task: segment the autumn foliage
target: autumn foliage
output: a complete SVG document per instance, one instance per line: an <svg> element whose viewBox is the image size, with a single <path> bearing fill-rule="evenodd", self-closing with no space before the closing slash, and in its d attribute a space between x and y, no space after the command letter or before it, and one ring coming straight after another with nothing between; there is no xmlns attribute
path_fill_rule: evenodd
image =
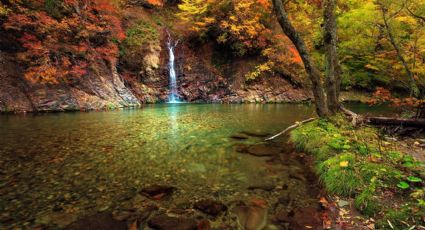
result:
<svg viewBox="0 0 425 230"><path fill-rule="evenodd" d="M409 97L403 98L394 97L390 91L390 90L386 89L382 87L377 87L372 97L369 101L368 104L373 105L387 103L391 104L392 106L399 107L415 108L421 106L425 104L425 100L421 100L413 97Z"/></svg>
<svg viewBox="0 0 425 230"><path fill-rule="evenodd" d="M266 0L236 0L232 1L226 0L183 0L179 7L180 11L177 15L183 20L199 39L210 40L214 40L222 47L229 50L236 56L260 56L264 61L255 66L251 71L246 74L246 79L251 80L265 74L272 74L275 72L289 72L299 68L302 65L300 56L291 42L278 31L274 30L274 19L272 15L272 6L270 1Z"/></svg>
<svg viewBox="0 0 425 230"><path fill-rule="evenodd" d="M117 44L125 38L125 34L122 29L118 9L110 1L104 0L89 1L85 0L66 0L62 1L46 0L38 0L36 1L10 1L8 7L10 11L5 22L2 26L6 31L13 33L18 41L22 44L23 50L17 55L20 60L27 65L25 76L29 81L55 84L57 83L71 81L88 73L91 64L101 59L112 65L116 64L119 51Z"/></svg>

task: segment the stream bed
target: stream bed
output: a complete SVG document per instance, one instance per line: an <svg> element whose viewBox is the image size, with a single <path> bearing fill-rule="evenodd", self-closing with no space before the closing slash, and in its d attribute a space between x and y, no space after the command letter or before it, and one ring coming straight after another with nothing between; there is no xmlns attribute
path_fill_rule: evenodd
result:
<svg viewBox="0 0 425 230"><path fill-rule="evenodd" d="M311 169L311 158L295 151L284 138L265 143L264 138L280 131L295 122L314 116L314 111L309 105L285 104L260 105L256 104L239 105L168 104L147 106L141 109L106 112L66 113L31 115L0 115L0 229L64 229L85 229L92 224L94 229L230 229L264 227L268 229L321 229L322 212L319 201L322 191ZM385 109L351 105L351 109L360 112L386 113Z"/></svg>

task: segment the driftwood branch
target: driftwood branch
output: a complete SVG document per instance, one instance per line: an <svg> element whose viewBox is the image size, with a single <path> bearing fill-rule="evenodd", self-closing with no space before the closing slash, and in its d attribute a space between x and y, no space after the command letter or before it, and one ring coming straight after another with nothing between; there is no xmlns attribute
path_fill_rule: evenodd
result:
<svg viewBox="0 0 425 230"><path fill-rule="evenodd" d="M313 121L317 119L318 118L310 118L308 119L300 122L296 122L294 125L290 126L281 132L269 138L265 139L265 141L269 141L275 139L275 138L280 136L300 126Z"/></svg>

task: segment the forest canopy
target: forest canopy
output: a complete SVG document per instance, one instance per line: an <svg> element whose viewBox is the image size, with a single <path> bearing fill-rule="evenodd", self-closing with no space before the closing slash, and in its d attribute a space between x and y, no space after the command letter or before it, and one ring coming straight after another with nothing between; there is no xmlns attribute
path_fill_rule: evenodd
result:
<svg viewBox="0 0 425 230"><path fill-rule="evenodd" d="M347 89L355 88L370 90L374 90L377 85L390 86L394 88L408 90L412 86L411 82L423 89L425 81L425 32L424 27L425 1L421 0L417 1L405 0L401 1L379 0L351 0L349 1L340 1L337 7L338 37L338 50L343 70L342 88ZM279 27L277 27L269 1L260 0L256 1L238 0L239 1L219 0L200 1L194 0L185 0L178 6L181 11L178 15L183 20L189 24L195 35L202 39L214 39L219 43L230 47L236 55L247 55L257 52L265 56L267 61L259 66L255 71L277 71L281 68L291 71L299 67L300 60L291 43L283 38ZM296 0L286 2L285 6L291 21L307 43L309 49L318 63L322 63L321 67L323 70L323 43L322 28L323 24L322 1L318 0ZM400 56L404 59L409 70L402 63ZM253 73L250 77L256 77L262 74ZM401 54L396 54L398 48Z"/></svg>

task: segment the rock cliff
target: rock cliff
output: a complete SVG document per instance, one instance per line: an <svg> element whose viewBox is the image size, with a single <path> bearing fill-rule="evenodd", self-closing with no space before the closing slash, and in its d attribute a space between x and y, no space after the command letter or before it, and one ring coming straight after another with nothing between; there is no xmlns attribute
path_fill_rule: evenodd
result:
<svg viewBox="0 0 425 230"><path fill-rule="evenodd" d="M87 73L80 77L55 84L44 84L28 81L24 76L26 63L19 62L17 56L22 46L4 31L0 30L1 35L0 42L0 112L38 112L55 111L96 110L139 106L145 103L159 103L167 101L168 93L168 51L165 45L169 38L166 24L156 22L158 15L153 15L153 10L142 6L135 6L127 8L123 23L128 28L136 22L143 22L142 26L150 24L148 29L155 32L156 39L151 39L135 50L121 56L119 65L111 67L104 59L89 63L90 69ZM298 102L310 100L311 96L298 84L294 84L290 79L280 74L261 77L252 81L246 81L245 74L251 70L259 62L258 57L225 57L226 52L212 42L197 45L174 30L171 35L177 37L181 40L175 51L179 93L184 101L203 103L267 103Z"/></svg>

